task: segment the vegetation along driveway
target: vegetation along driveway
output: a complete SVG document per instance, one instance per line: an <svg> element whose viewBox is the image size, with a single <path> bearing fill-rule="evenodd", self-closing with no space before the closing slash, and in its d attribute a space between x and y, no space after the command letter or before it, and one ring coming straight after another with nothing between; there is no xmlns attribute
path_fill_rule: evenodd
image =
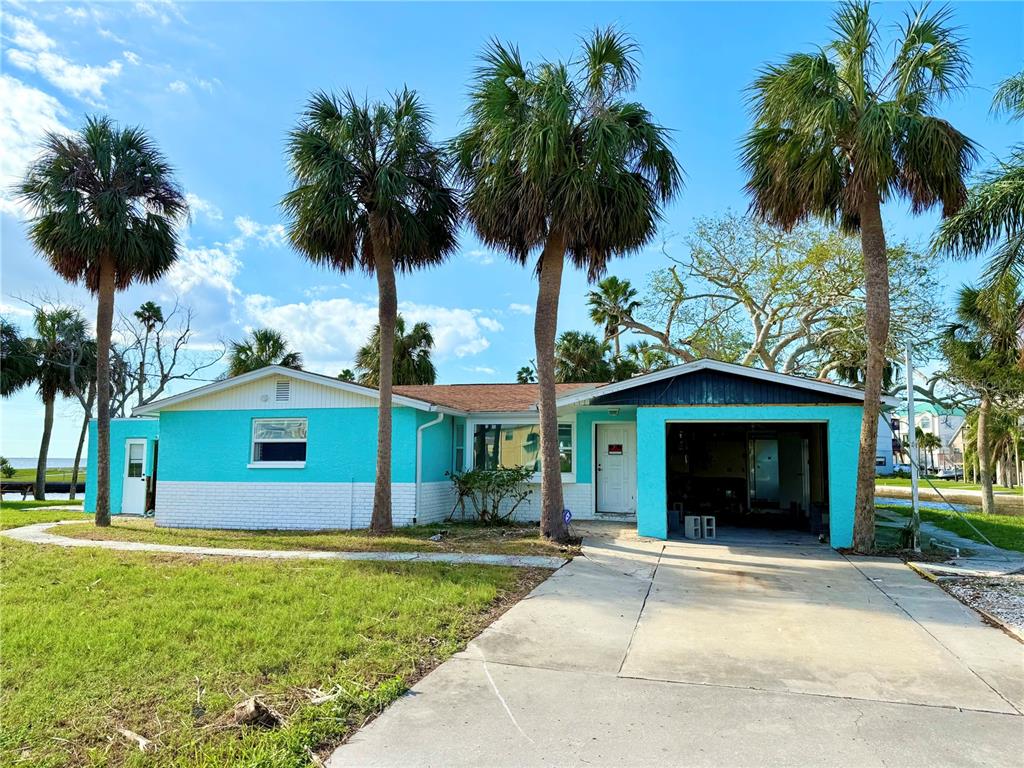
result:
<svg viewBox="0 0 1024 768"><path fill-rule="evenodd" d="M590 537L581 556L551 577L472 642L467 649L437 669L332 755L330 766L369 765L853 765L1018 766L1024 730L1024 647L897 561L872 558L847 558L815 542L726 545L646 541L622 535Z"/></svg>

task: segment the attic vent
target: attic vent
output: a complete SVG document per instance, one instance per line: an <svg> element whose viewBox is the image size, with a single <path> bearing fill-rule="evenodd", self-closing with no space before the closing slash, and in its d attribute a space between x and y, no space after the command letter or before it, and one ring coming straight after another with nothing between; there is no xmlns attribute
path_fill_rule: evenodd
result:
<svg viewBox="0 0 1024 768"><path fill-rule="evenodd" d="M287 380L276 381L275 401L280 402L287 402L290 398L290 382Z"/></svg>

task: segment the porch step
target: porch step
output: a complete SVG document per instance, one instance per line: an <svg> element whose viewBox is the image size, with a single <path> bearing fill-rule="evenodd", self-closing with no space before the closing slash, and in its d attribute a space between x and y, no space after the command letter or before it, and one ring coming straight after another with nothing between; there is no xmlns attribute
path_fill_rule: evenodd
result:
<svg viewBox="0 0 1024 768"><path fill-rule="evenodd" d="M595 512L595 520L619 522L633 522L637 519L635 514L626 514L618 513L600 512Z"/></svg>

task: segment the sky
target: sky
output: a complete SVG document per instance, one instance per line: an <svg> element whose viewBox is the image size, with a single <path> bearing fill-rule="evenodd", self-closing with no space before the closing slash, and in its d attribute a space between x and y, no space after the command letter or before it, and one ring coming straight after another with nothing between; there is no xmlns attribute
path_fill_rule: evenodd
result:
<svg viewBox="0 0 1024 768"><path fill-rule="evenodd" d="M436 139L452 137L463 125L467 89L480 51L491 37L517 44L528 61L572 58L581 34L612 23L634 36L641 49L641 76L636 96L671 133L675 152L686 174L686 189L666 210L662 233L676 249L696 217L748 209L737 145L750 124L743 93L761 65L826 43L834 3L424 3L134 2L67 4L4 0L0 22L0 312L28 331L31 301L56 300L81 306L91 320L96 306L88 293L57 278L27 243L22 211L9 192L47 131L76 130L86 114L108 114L123 124L142 124L168 156L193 205L178 264L157 284L133 287L117 297L117 308L127 313L149 299L169 307L177 299L194 310L194 349L199 355L260 325L276 327L304 357L306 369L332 375L349 366L376 318L376 283L362 274L341 275L311 266L287 245L279 199L289 188L284 141L312 91L346 89L375 100L405 85L417 90L433 114ZM514 381L516 370L532 358L532 307L537 296L532 271L514 265L463 230L458 251L445 265L398 279L399 308L409 321L427 320L433 326L439 383ZM953 6L973 61L971 87L939 112L980 145L985 167L1022 137L1022 129L988 113L993 88L1024 62L1024 4L973 2ZM0 404L0 455L35 457L42 429L42 406L34 392L24 391ZM567 269L563 284L559 328L593 330L586 311L587 276ZM936 225L937 212L914 217L902 202L883 211L890 239L925 243ZM60 404L49 455L73 456L81 417L76 401ZM649 273L665 264L660 237L644 253L612 263L611 272L643 286ZM958 263L935 275L936 290L945 296L980 273L979 263ZM884 29L899 21L909 6L893 2L874 8Z"/></svg>

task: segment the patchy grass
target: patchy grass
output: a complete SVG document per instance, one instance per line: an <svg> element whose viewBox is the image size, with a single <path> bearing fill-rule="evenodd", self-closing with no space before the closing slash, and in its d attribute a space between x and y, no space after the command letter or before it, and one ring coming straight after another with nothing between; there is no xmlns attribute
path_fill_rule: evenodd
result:
<svg viewBox="0 0 1024 768"><path fill-rule="evenodd" d="M374 536L363 530L348 530L308 532L300 531L254 531L157 528L151 519L114 517L112 527L68 526L61 529L61 535L97 540L114 540L228 548L272 549L285 550L302 549L332 551L452 552L558 556L569 557L576 553L577 548L561 546L541 539L537 525L485 526L472 523L454 523L398 528L388 536ZM431 541L430 537L443 532L442 541Z"/></svg>
<svg viewBox="0 0 1024 768"><path fill-rule="evenodd" d="M939 489L968 490L980 491L980 485L976 483L939 479L933 477L929 478ZM911 479L898 477L877 477L875 486L907 487L911 487ZM1012 489L998 485L994 485L994 490L1001 492L1015 490L1020 493L1020 489ZM922 488L928 487L924 477L918 482Z"/></svg>
<svg viewBox="0 0 1024 768"><path fill-rule="evenodd" d="M309 750L323 754L399 695L419 676L458 650L497 614L538 583L548 572L498 567L432 564L248 561L55 548L0 540L0 611L3 617L3 664L0 670L0 764L38 766L258 766L273 768L309 766ZM285 726L275 730L230 727L225 718L235 703L255 694L287 717ZM144 755L115 729L127 728L157 743L156 753ZM321 705L310 704L309 689L340 694Z"/></svg>
<svg viewBox="0 0 1024 768"><path fill-rule="evenodd" d="M1004 515L998 514L988 515L978 512L961 513L996 546L1006 549L1024 552L1024 515ZM920 509L921 520L932 523L943 529L980 543L985 543L960 516L947 510L924 507ZM909 520L911 512L909 508L895 505L878 505L878 509L883 509L896 513Z"/></svg>
<svg viewBox="0 0 1024 768"><path fill-rule="evenodd" d="M81 500L72 502L48 502L26 501L11 502L5 501L0 504L0 529L13 528L37 523L67 520L79 520L92 522L93 514L86 514L79 511ZM42 506L51 506L58 504L67 504L71 507L65 510L37 509Z"/></svg>

